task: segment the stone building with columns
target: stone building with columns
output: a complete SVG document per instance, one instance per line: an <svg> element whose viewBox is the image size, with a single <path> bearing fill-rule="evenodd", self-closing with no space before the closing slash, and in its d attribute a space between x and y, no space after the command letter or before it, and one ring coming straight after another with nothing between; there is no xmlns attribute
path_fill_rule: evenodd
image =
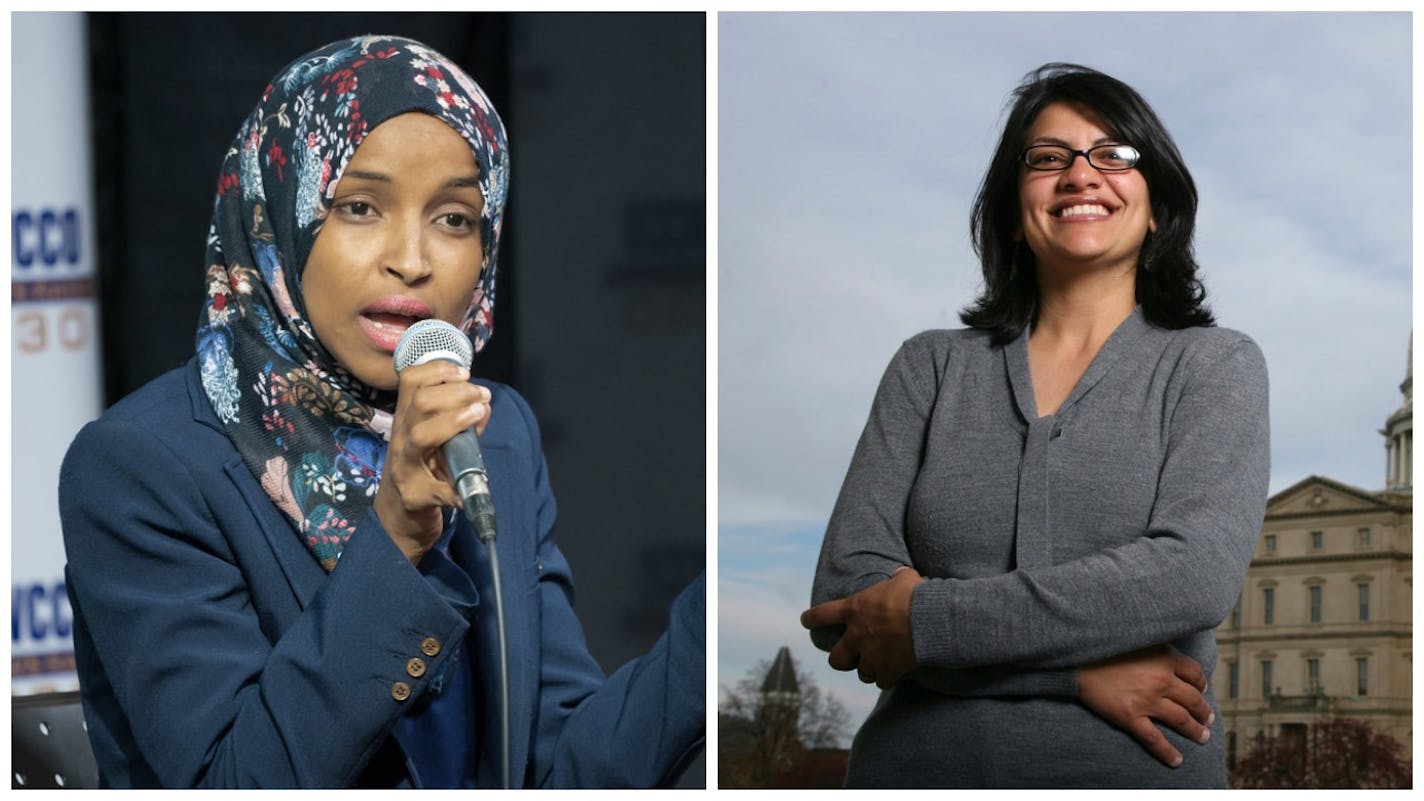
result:
<svg viewBox="0 0 1424 801"><path fill-rule="evenodd" d="M1327 717L1359 718L1396 738L1408 752L1412 746L1412 367L1400 386L1404 402L1385 422L1386 489L1373 492L1314 475L1268 498L1262 534L1236 609L1216 630L1220 654L1213 682L1228 738L1226 746L1230 763L1260 734L1304 741L1308 724Z"/></svg>

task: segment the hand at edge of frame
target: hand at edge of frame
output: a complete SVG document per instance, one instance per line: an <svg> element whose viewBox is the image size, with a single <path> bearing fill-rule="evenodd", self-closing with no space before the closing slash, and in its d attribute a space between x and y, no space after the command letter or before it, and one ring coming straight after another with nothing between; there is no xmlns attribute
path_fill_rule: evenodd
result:
<svg viewBox="0 0 1424 801"><path fill-rule="evenodd" d="M890 578L845 598L822 603L802 613L801 624L808 629L843 624L844 633L831 651L828 660L832 668L844 671L855 670L862 681L888 690L904 675L917 667L910 622L910 603L914 588L924 580L912 567L902 567Z"/></svg>

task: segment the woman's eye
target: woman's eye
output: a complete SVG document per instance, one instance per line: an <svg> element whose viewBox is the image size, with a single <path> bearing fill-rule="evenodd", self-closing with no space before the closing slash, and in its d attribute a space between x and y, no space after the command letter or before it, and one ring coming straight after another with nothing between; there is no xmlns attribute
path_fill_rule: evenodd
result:
<svg viewBox="0 0 1424 801"><path fill-rule="evenodd" d="M441 215L440 220L442 224L448 227L459 229L473 229L474 225L474 221L471 217L457 213L448 213Z"/></svg>
<svg viewBox="0 0 1424 801"><path fill-rule="evenodd" d="M362 201L353 201L342 204L340 208L347 214L354 217L364 217L369 215L372 210L370 204Z"/></svg>

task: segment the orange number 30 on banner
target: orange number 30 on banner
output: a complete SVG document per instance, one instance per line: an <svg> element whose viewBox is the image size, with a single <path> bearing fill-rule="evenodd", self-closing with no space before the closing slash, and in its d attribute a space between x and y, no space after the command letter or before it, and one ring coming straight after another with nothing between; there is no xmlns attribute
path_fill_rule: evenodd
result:
<svg viewBox="0 0 1424 801"><path fill-rule="evenodd" d="M39 309L17 313L14 318L14 333L16 346L20 352L31 354L44 352L56 343L62 350L73 352L84 349L91 342L91 313L89 308L71 305L58 309Z"/></svg>

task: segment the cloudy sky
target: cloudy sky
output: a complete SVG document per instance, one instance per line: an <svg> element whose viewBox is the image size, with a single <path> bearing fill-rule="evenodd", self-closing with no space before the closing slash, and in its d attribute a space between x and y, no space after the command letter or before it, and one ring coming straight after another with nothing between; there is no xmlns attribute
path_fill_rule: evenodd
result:
<svg viewBox="0 0 1424 801"><path fill-rule="evenodd" d="M1087 13L719 14L719 336L719 682L727 687L785 643L823 687L843 700L857 727L874 702L874 690L829 669L799 626L823 529L883 368L901 341L927 328L961 327L956 313L973 298L979 270L967 237L969 205L998 135L1007 96L1025 73L1048 60L1093 66L1126 81L1149 99L1172 133L1199 187L1198 255L1218 322L1254 336L1266 355L1271 377L1272 493L1315 473L1371 490L1384 483L1383 420L1399 406L1411 322L1411 34L1408 14L1270 13Z"/></svg>

